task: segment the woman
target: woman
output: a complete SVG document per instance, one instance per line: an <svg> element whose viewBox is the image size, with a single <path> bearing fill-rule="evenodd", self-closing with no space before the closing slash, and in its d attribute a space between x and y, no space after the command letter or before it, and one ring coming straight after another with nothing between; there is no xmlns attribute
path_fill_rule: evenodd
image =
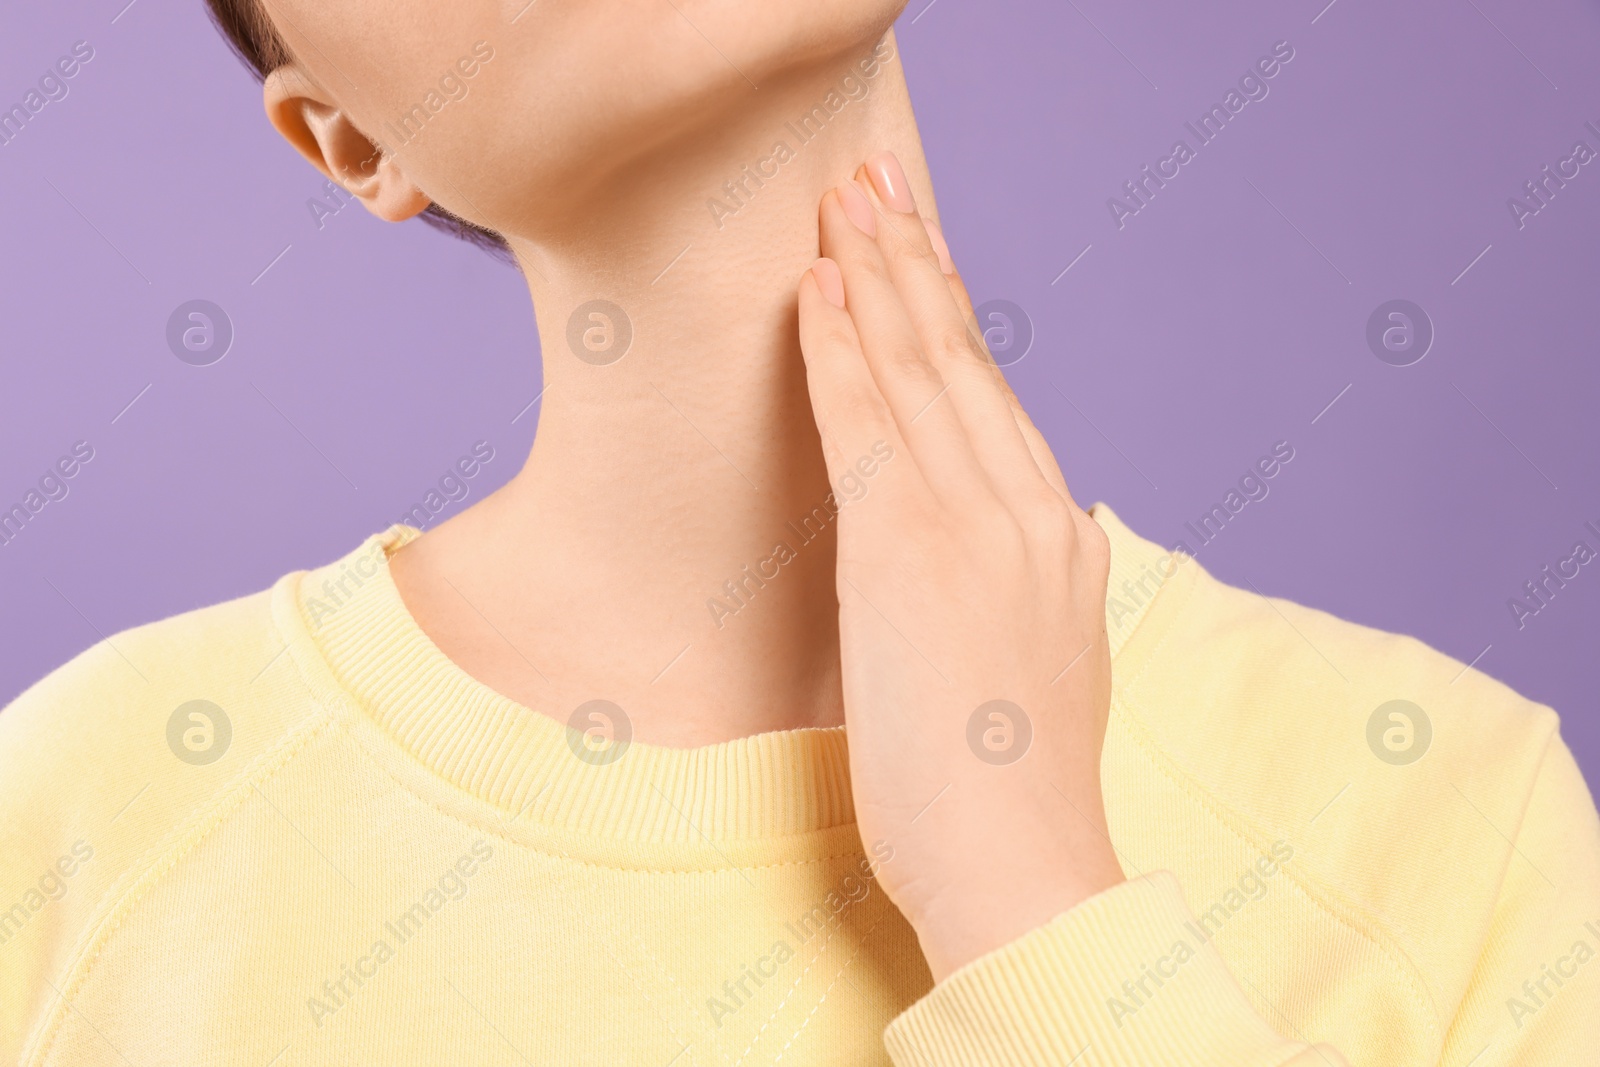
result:
<svg viewBox="0 0 1600 1067"><path fill-rule="evenodd" d="M262 76L269 120L312 164L385 220L428 217L515 260L538 308L546 387L532 455L505 488L425 535L393 527L338 560L253 596L115 636L58 670L0 715L5 900L0 902L0 1050L24 1063L961 1064L1498 1064L1575 1062L1600 1039L1600 827L1552 712L1416 643L1218 584L1194 562L1139 538L1102 505L1087 514L968 325L973 312L943 239L891 29L898 3L322 5L306 0L212 0L219 25Z"/></svg>

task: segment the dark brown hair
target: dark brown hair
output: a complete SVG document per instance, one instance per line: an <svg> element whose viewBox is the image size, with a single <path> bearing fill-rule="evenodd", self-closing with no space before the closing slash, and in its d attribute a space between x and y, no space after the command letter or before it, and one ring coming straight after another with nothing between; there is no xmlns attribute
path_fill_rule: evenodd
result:
<svg viewBox="0 0 1600 1067"><path fill-rule="evenodd" d="M258 81L264 81L272 71L293 62L293 56L286 43L269 19L259 0L206 0L211 19L235 53L255 75ZM509 247L499 234L461 218L436 204L431 204L420 217L429 225L463 239L509 262L513 259Z"/></svg>

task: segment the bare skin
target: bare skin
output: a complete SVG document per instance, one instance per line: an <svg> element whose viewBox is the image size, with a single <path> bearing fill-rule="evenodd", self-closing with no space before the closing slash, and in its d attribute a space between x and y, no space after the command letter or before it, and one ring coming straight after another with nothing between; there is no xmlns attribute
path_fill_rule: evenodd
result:
<svg viewBox="0 0 1600 1067"><path fill-rule="evenodd" d="M958 279L945 275L923 218L935 219L933 193L896 48L871 76L862 73L898 4L708 5L687 12L605 12L614 5L535 5L513 24L492 4L438 11L424 0L369 13L275 0L269 10L300 59L267 80L266 110L286 139L382 218L404 220L435 201L506 236L526 276L538 317L544 376L537 437L526 464L502 489L398 552L392 573L417 623L460 668L513 699L560 720L594 697L622 706L638 742L690 748L763 732L848 723L861 835L893 841L898 856L883 886L912 922L937 978L1122 879L1106 839L1097 768L1110 685L1103 635L1104 539L1068 496L1053 459L980 351L945 346L970 308ZM894 451L854 503L730 615L707 605L764 559L879 441ZM868 85L720 226L705 203L786 133L848 75ZM495 47L465 98L450 104L417 140L399 146L377 132L480 38ZM983 763L966 745L969 713L996 697L1024 706L1035 734L1029 756L1005 768ZM626 355L603 367L579 357L567 341L573 309L598 297L622 307L633 333ZM848 220L835 189L854 175L880 225L872 238ZM861 165L887 149L900 161L909 213ZM819 250L839 263L847 307L834 306L817 286ZM947 783L950 793L912 826L911 818ZM1058 790L1081 814L1063 821Z"/></svg>

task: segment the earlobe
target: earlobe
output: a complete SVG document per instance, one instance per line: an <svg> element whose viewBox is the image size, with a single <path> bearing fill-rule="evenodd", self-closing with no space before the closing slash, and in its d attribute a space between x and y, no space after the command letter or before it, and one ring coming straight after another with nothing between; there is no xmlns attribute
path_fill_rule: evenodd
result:
<svg viewBox="0 0 1600 1067"><path fill-rule="evenodd" d="M393 156L370 144L368 154L337 180L363 203L372 214L386 221L396 222L411 218L425 211L432 201L408 179Z"/></svg>
<svg viewBox="0 0 1600 1067"><path fill-rule="evenodd" d="M268 118L281 135L324 175L341 185L373 214L386 221L403 221L428 209L432 201L410 180L397 160L364 135L341 108L293 64L271 72L263 85L263 99Z"/></svg>

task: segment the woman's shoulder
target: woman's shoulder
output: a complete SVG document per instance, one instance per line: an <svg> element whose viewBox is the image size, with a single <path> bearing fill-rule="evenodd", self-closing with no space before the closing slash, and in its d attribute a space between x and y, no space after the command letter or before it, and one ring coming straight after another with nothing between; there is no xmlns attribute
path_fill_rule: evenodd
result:
<svg viewBox="0 0 1600 1067"><path fill-rule="evenodd" d="M27 1001L51 994L44 977L66 973L81 932L92 928L105 902L124 894L166 845L205 817L253 765L275 749L317 710L293 666L277 621L300 576L296 572L260 592L120 632L95 644L30 687L0 713L0 883L13 895L0 901L0 948L5 960L0 986L18 995L0 997L0 1051L9 1048L41 1006Z"/></svg>
<svg viewBox="0 0 1600 1067"><path fill-rule="evenodd" d="M32 685L0 712L0 747L12 772L0 793L15 781L15 772L62 762L79 766L101 754L131 763L173 754L165 743L164 720L178 705L193 700L220 701L246 677L259 673L283 647L273 620L272 602L288 576L268 589L124 630L97 642Z"/></svg>
<svg viewBox="0 0 1600 1067"><path fill-rule="evenodd" d="M1334 778L1346 771L1370 772L1394 784L1440 773L1491 777L1528 786L1560 724L1555 710L1519 694L1473 663L1460 661L1411 636L1379 629L1267 592L1247 579L1221 580L1190 555L1140 539L1113 517L1113 574L1108 596L1108 629L1116 656L1114 671L1118 697L1171 746L1253 768L1252 781L1278 767L1303 784L1307 776L1290 766L1305 757Z"/></svg>
<svg viewBox="0 0 1600 1067"><path fill-rule="evenodd" d="M113 634L48 674L0 712L0 886L19 887L13 899L0 899L0 943L10 971L38 966L59 974L57 954L70 950L72 939L61 932L83 929L99 903L141 867L144 858L223 795L246 767L274 748L316 709L291 665L275 619L274 603L290 591L297 575L289 575L267 590ZM16 1020L0 1017L0 1034Z"/></svg>
<svg viewBox="0 0 1600 1067"><path fill-rule="evenodd" d="M121 631L96 643L31 686L0 713L0 811L22 807L31 823L66 821L106 827L130 818L156 796L169 793L182 804L285 735L308 711L305 688L296 671L281 620L304 572L293 572L261 591ZM14 832L15 822L0 819L0 836Z"/></svg>
<svg viewBox="0 0 1600 1067"><path fill-rule="evenodd" d="M1480 944L1519 923L1534 923L1554 938L1578 934L1600 900L1600 820L1578 765L1561 737L1557 713L1474 667L1409 636L1377 629L1213 577L1190 558L1175 565L1115 663L1117 714L1146 764L1152 760L1231 836L1292 847L1304 903L1413 966L1433 995L1447 1004L1462 995ZM1515 965L1536 974L1543 943L1518 936Z"/></svg>
<svg viewBox="0 0 1600 1067"><path fill-rule="evenodd" d="M1216 578L1191 560L1182 564L1189 581L1170 583L1129 646L1129 694L1146 705L1172 706L1174 696L1192 707L1203 704L1204 716L1242 757L1270 765L1302 752L1333 776L1348 769L1398 786L1415 779L1454 775L1495 779L1514 789L1529 786L1560 726L1557 711L1521 694L1479 667L1448 655L1416 637L1376 628L1264 591L1247 582L1239 586Z"/></svg>

